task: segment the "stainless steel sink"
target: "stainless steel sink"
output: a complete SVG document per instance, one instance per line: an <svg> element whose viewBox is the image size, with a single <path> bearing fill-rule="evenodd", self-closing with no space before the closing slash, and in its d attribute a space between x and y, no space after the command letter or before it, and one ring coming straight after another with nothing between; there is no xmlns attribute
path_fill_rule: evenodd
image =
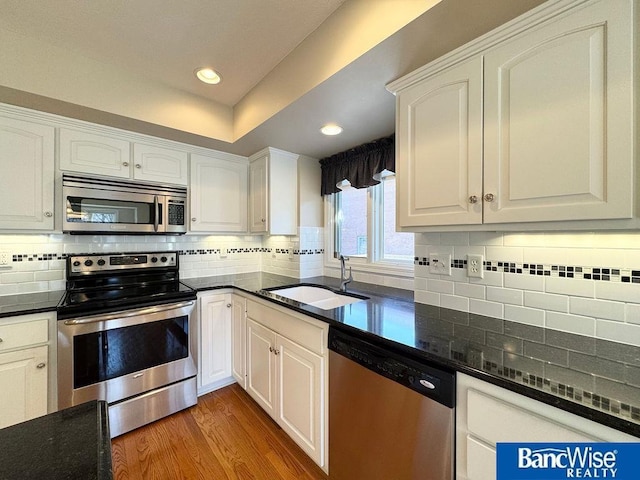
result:
<svg viewBox="0 0 640 480"><path fill-rule="evenodd" d="M273 289L269 289L269 291L279 296L322 309L327 310L362 301L368 298L339 293L325 287L308 285L297 286L285 287Z"/></svg>

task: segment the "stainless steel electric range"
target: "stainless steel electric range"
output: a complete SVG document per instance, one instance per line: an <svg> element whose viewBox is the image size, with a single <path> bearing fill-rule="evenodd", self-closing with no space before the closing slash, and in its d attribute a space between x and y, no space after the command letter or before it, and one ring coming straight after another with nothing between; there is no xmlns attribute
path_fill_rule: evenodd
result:
<svg viewBox="0 0 640 480"><path fill-rule="evenodd" d="M147 253L97 254L72 255L67 258L67 290L58 307L58 407L65 408L95 399L107 400L109 407L110 433L114 437L193 405L197 402L196 383L197 370L193 354L195 350L195 326L192 316L196 301L196 291L179 282L179 257L177 252L153 252Z"/></svg>

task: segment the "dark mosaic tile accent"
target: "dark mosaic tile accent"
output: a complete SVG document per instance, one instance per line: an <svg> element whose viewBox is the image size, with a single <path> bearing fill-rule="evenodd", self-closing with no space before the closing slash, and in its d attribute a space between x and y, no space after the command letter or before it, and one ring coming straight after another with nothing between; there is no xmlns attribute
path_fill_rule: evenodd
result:
<svg viewBox="0 0 640 480"><path fill-rule="evenodd" d="M615 282L632 283L640 283L640 270L634 270L627 268L599 267L568 265L553 265L529 263L508 262L496 260L484 260L483 267L485 271L541 276ZM451 266L458 269L466 269L466 259L452 259ZM414 265L429 266L428 258L422 257L414 257Z"/></svg>
<svg viewBox="0 0 640 480"><path fill-rule="evenodd" d="M38 253L34 254L12 254L12 262L24 262L43 261L58 260L62 260L66 259L68 255L63 253Z"/></svg>

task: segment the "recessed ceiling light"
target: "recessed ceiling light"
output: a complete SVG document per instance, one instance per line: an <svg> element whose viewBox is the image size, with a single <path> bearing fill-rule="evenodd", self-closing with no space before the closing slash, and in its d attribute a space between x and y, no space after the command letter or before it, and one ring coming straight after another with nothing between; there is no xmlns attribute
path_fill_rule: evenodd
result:
<svg viewBox="0 0 640 480"><path fill-rule="evenodd" d="M220 83L222 79L219 73L212 69L207 67L202 67L204 68L199 68L195 70L195 74L198 79L203 82L209 84L216 84Z"/></svg>
<svg viewBox="0 0 640 480"><path fill-rule="evenodd" d="M343 128L338 125L334 124L329 124L324 126L319 130L325 135L336 135L340 134L343 130Z"/></svg>

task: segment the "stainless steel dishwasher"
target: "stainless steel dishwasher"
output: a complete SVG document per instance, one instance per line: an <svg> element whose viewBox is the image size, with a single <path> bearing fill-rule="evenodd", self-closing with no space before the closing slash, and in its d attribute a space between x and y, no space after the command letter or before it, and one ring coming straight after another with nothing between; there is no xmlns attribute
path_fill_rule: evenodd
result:
<svg viewBox="0 0 640 480"><path fill-rule="evenodd" d="M329 473L331 480L403 480L407 479L436 480L452 479L454 474L454 429L455 373L430 366L331 327L329 335Z"/></svg>

